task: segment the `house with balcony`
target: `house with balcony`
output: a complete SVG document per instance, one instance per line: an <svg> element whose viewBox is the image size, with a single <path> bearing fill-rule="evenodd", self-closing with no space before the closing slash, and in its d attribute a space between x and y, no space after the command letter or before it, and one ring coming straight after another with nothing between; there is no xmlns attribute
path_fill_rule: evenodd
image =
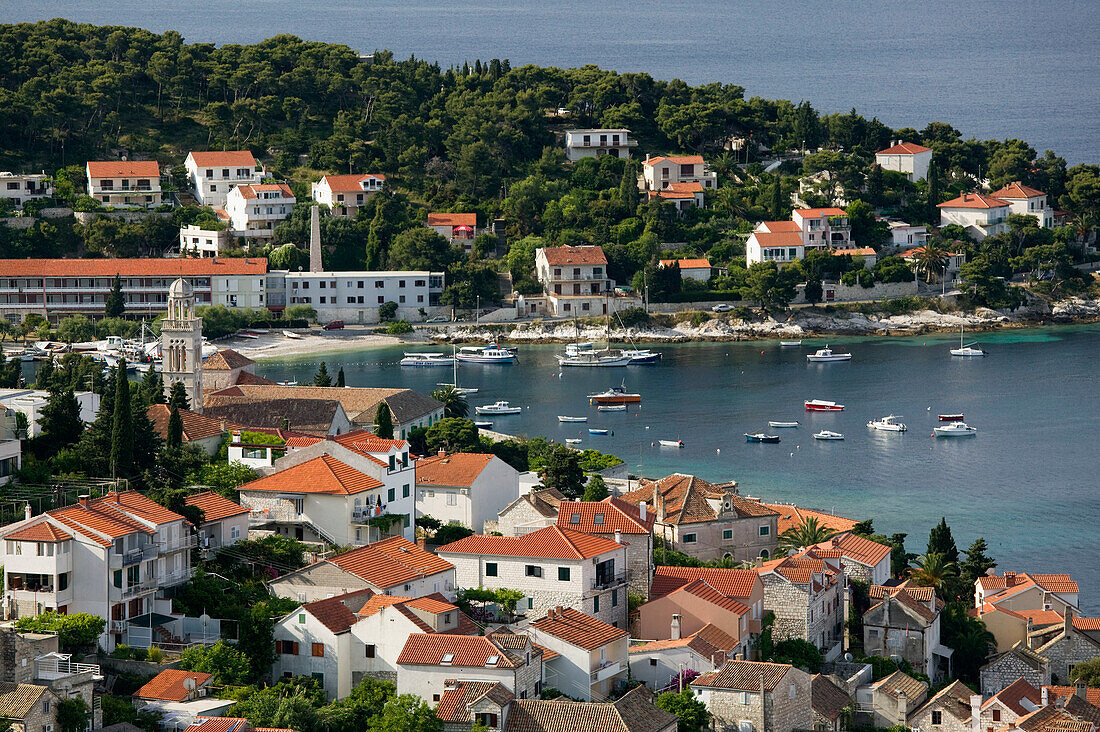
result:
<svg viewBox="0 0 1100 732"><path fill-rule="evenodd" d="M923 247L927 242L927 226L910 224L904 221L892 220L886 220L891 239L890 244L895 247L904 249L914 247Z"/></svg>
<svg viewBox="0 0 1100 732"><path fill-rule="evenodd" d="M961 267L966 261L966 254L962 251L956 252L946 252L945 265L942 275L944 279L950 282L958 279ZM915 266L920 256L924 251L924 246L921 246L903 251L897 255L912 266Z"/></svg>
<svg viewBox="0 0 1100 732"><path fill-rule="evenodd" d="M1007 218L1011 210L1009 202L996 197L978 193L964 193L954 199L938 204L940 215L940 226L957 225L965 229L967 234L979 242L989 236L1007 231Z"/></svg>
<svg viewBox="0 0 1100 732"><path fill-rule="evenodd" d="M803 259L808 251L816 249L852 249L856 247L851 239L851 228L847 213L842 209L834 207L811 209L794 209L791 221L766 221L758 224L746 242L746 261L750 265L756 262L774 261L783 264Z"/></svg>
<svg viewBox="0 0 1100 732"><path fill-rule="evenodd" d="M764 562L755 569L763 583L764 611L774 613L773 638L779 640L798 638L808 641L820 649L827 660L834 660L841 652L843 637L845 582L840 556L822 557L812 549L805 549L795 555Z"/></svg>
<svg viewBox="0 0 1100 732"><path fill-rule="evenodd" d="M229 192L226 198L225 211L229 218L232 235L262 243L271 241L275 227L290 216L296 203L296 198L288 185L281 183L276 184L250 184L235 186Z"/></svg>
<svg viewBox="0 0 1100 732"><path fill-rule="evenodd" d="M187 496L184 504L202 510L202 522L197 526L198 536L198 546L205 557L210 557L220 548L231 545L248 538L249 509L212 491L207 491Z"/></svg>
<svg viewBox="0 0 1100 732"><path fill-rule="evenodd" d="M812 729L812 675L787 664L734 660L729 660L717 671L702 674L691 682L690 688L696 700L704 704L711 715L716 729L735 730L742 732L792 732Z"/></svg>
<svg viewBox="0 0 1100 732"><path fill-rule="evenodd" d="M1035 217L1040 228L1052 228L1054 224L1054 209L1049 205L1046 193L1022 184L1020 181L1015 181L992 193L993 197L1005 201L1009 204L1010 214L1021 214Z"/></svg>
<svg viewBox="0 0 1100 732"><path fill-rule="evenodd" d="M188 154L184 163L196 199L201 206L221 208L226 206L229 192L237 186L262 184L264 169L256 160L250 151L244 151L193 151Z"/></svg>
<svg viewBox="0 0 1100 732"><path fill-rule="evenodd" d="M207 228L202 225L186 225L180 228L179 237L179 252L182 257L188 257L211 258L216 257L224 250L228 249L235 242L228 227L229 221L228 214L220 208L215 211L220 223L226 224L223 228Z"/></svg>
<svg viewBox="0 0 1100 732"><path fill-rule="evenodd" d="M127 161L90 161L86 163L87 194L106 207L137 207L150 208L158 206L163 202L159 164L155 161Z"/></svg>
<svg viewBox="0 0 1100 732"><path fill-rule="evenodd" d="M792 211L792 221L798 226L803 242L807 249L820 248L844 249L853 247L851 237L851 228L847 213L842 209L834 207L812 209L796 209Z"/></svg>
<svg viewBox="0 0 1100 732"><path fill-rule="evenodd" d="M99 729L102 725L102 711L95 693L96 686L102 684L104 679L99 665L76 662L72 660L71 654L59 652L59 636L55 633L22 632L9 627L0 629L0 682L12 685L31 685L46 687L61 699L81 697L87 705L90 729Z"/></svg>
<svg viewBox="0 0 1100 732"><path fill-rule="evenodd" d="M537 280L542 284L547 297L547 309L552 317L578 317L607 314L606 296L614 287L614 281L607 278L607 260L601 246L564 246L536 249L535 256Z"/></svg>
<svg viewBox="0 0 1100 732"><path fill-rule="evenodd" d="M445 238L453 246L461 246L465 252L471 251L473 242L477 235L477 213L429 213L427 219L427 226Z"/></svg>
<svg viewBox="0 0 1100 732"><path fill-rule="evenodd" d="M9 525L0 530L5 571L4 610L8 618L34 616L50 610L62 613L91 613L109 620L99 644L111 650L117 642L146 648L161 629L156 620L171 607L162 599L166 591L191 579L190 551L196 544L186 519L132 490L97 498L81 497L78 504L53 510Z"/></svg>
<svg viewBox="0 0 1100 732"><path fill-rule="evenodd" d="M44 172L37 174L14 173L4 170L0 175L0 199L10 200L18 210L27 201L51 197L54 192L52 178Z"/></svg>
<svg viewBox="0 0 1100 732"><path fill-rule="evenodd" d="M609 497L601 501L574 501L561 504L557 516L557 527L599 536L625 545L627 549L627 569L630 574L630 590L643 596L648 596L653 563L653 529L655 516L652 512L646 513L644 508L629 504L614 497Z"/></svg>
<svg viewBox="0 0 1100 732"><path fill-rule="evenodd" d="M378 594L402 597L418 597L438 593L453 599L456 589L455 566L448 561L399 536L393 536L310 565L272 580L268 585L274 595L304 603L367 588Z"/></svg>
<svg viewBox="0 0 1100 732"><path fill-rule="evenodd" d="M643 163L639 182L642 192L655 192L670 189L679 184L698 183L702 190L713 190L717 188L717 173L709 169L701 155L668 156L652 156L648 155Z"/></svg>
<svg viewBox="0 0 1100 732"><path fill-rule="evenodd" d="M496 519L496 508L516 500L519 490L518 480L519 472L494 455L475 453L447 453L441 450L439 454L418 459L415 464L416 496L415 507L418 516L431 516L446 524L460 524L480 533L486 522Z"/></svg>
<svg viewBox="0 0 1100 732"><path fill-rule="evenodd" d="M571 607L558 606L549 609L546 615L531 623L525 630L535 642L555 655L545 661L547 685L557 688L568 696L586 701L609 699L616 689L627 681L629 666L629 634L625 628L611 625Z"/></svg>
<svg viewBox="0 0 1100 732"><path fill-rule="evenodd" d="M367 174L326 175L319 181L311 184L311 197L316 203L328 206L333 216L356 216L359 210L371 196L383 190L387 176L380 173L365 173Z"/></svg>
<svg viewBox="0 0 1100 732"><path fill-rule="evenodd" d="M499 683L516 697L537 699L543 686L543 656L528 645L526 649L513 649L493 635L484 636L435 633L414 633L408 636L397 659L397 694L413 694L437 704L445 693L448 680L459 678L467 681Z"/></svg>
<svg viewBox="0 0 1100 732"><path fill-rule="evenodd" d="M631 137L630 130L622 128L609 129L573 129L565 131L565 140L566 156L569 161L574 162L586 157L595 157L608 156L626 159L630 159L630 149L637 146L638 142Z"/></svg>
<svg viewBox="0 0 1100 732"><path fill-rule="evenodd" d="M454 565L458 586L463 588L516 589L523 591L527 596L518 603L517 611L530 617L540 617L556 606L567 606L620 628L626 628L628 619L628 589L630 574L627 568L626 546L613 540L556 526L550 526L518 537L474 535L440 547L436 554Z"/></svg>
<svg viewBox="0 0 1100 732"><path fill-rule="evenodd" d="M717 626L708 623L694 633L631 645L629 649L630 678L640 681L653 690L659 692L675 681L681 671L693 671L699 674L715 671L728 659L734 659L739 652L740 645L736 639Z"/></svg>
<svg viewBox="0 0 1100 732"><path fill-rule="evenodd" d="M932 149L921 145L897 140L892 146L877 152L875 156L875 162L884 170L889 170L901 173L910 181L914 182L926 179L933 152Z"/></svg>

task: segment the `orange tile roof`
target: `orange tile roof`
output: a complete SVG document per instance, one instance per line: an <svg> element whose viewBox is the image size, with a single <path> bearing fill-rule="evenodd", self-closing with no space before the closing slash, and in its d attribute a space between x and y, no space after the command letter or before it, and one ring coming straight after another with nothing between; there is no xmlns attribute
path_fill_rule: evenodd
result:
<svg viewBox="0 0 1100 732"><path fill-rule="evenodd" d="M675 262L681 270L688 269L701 269L705 268L709 269L711 265L708 259L702 258L694 259L678 259L680 260L666 259L660 260L661 265L665 267L671 267Z"/></svg>
<svg viewBox="0 0 1100 732"><path fill-rule="evenodd" d="M1075 695L1077 688L1070 686L1065 686L1051 685L1045 687L1050 693L1051 698L1050 701L1067 698ZM1096 687L1086 687L1086 701L1095 706L1100 707L1100 688Z"/></svg>
<svg viewBox="0 0 1100 732"><path fill-rule="evenodd" d="M444 634L415 633L409 635L397 659L397 664L430 665L445 665L459 667L485 667L490 659L495 656L497 662L491 667L502 668L516 668L517 664L500 648L483 636ZM445 654L451 654L452 658L448 663L443 664Z"/></svg>
<svg viewBox="0 0 1100 732"><path fill-rule="evenodd" d="M249 513L249 509L244 507L239 504L211 491L207 491L189 496L185 500L186 505L197 507L203 511L204 522L218 521L230 517Z"/></svg>
<svg viewBox="0 0 1100 732"><path fill-rule="evenodd" d="M1035 707L1041 703L1041 692L1023 678L1021 677L999 692L983 702L981 708L985 709L993 703L998 702L1016 714L1022 716L1030 711L1021 704L1024 699L1029 700ZM1069 688L1071 694L1073 689Z"/></svg>
<svg viewBox="0 0 1100 732"><path fill-rule="evenodd" d="M179 409L183 430L183 442L189 442L224 434L223 421L209 417L187 409ZM153 424L154 429L162 439L167 439L169 421L171 417L171 408L165 404L152 404L147 409L147 415Z"/></svg>
<svg viewBox="0 0 1100 732"><path fill-rule="evenodd" d="M382 482L356 469L329 455L323 455L240 486L239 490L287 493L342 495L350 495L385 486Z"/></svg>
<svg viewBox="0 0 1100 732"><path fill-rule="evenodd" d="M1017 586L1032 583L1049 592L1074 594L1079 592L1078 584L1072 580L1071 575L1063 573L1059 574L1047 574L1020 572L1018 573L1008 573L1013 579L1013 590ZM1007 579L1005 575L986 575L977 579L984 590L1002 591L1009 588Z"/></svg>
<svg viewBox="0 0 1100 732"><path fill-rule="evenodd" d="M492 694L494 700L501 704L506 704L515 698L514 694L498 682L456 681L452 687L446 688L435 709L435 716L442 721L450 723L469 724L471 720L469 707L485 696Z"/></svg>
<svg viewBox="0 0 1100 732"><path fill-rule="evenodd" d="M503 537L484 535L472 535L441 547L437 551L443 554L451 553L476 554L494 556L571 560L591 558L623 547L619 543L599 536L561 528L555 525L542 528L519 537Z"/></svg>
<svg viewBox="0 0 1100 732"><path fill-rule="evenodd" d="M718 688L734 690L760 691L762 683L765 691L773 691L792 666L787 664L747 661L727 660L718 671L702 674L691 682L691 686Z"/></svg>
<svg viewBox="0 0 1100 732"><path fill-rule="evenodd" d="M877 152L876 154L884 154L899 155L906 154L911 155L932 150L931 149L914 143L904 142Z"/></svg>
<svg viewBox="0 0 1100 732"><path fill-rule="evenodd" d="M156 524L185 520L181 517L133 490L119 494L109 494L103 497L89 500L87 506L78 504L50 511L48 515L66 526L104 546L109 546L113 539L137 532L154 535L155 531L137 519Z"/></svg>
<svg viewBox="0 0 1100 732"><path fill-rule="evenodd" d="M191 151L189 155L198 167L215 167L234 166L257 167L258 163L250 151Z"/></svg>
<svg viewBox="0 0 1100 732"><path fill-rule="evenodd" d="M891 547L873 541L851 533L844 533L811 547L815 549L839 549L843 554L843 558L873 567L891 555Z"/></svg>
<svg viewBox="0 0 1100 732"><path fill-rule="evenodd" d="M206 684L213 678L212 674L174 669L165 669L151 679L132 695L137 698L181 702L187 699L189 692L184 683L188 679L194 680L196 686L200 687Z"/></svg>
<svg viewBox="0 0 1100 732"><path fill-rule="evenodd" d="M47 542L52 543L69 540L73 538L71 534L50 524L47 520L43 520L3 537L8 540L19 541Z"/></svg>
<svg viewBox="0 0 1100 732"><path fill-rule="evenodd" d="M371 179L386 180L386 175L378 173L369 173L365 174L335 175L327 175L322 178L328 185L332 192L364 192L359 183Z"/></svg>
<svg viewBox="0 0 1100 732"><path fill-rule="evenodd" d="M203 370L234 370L255 364L253 360L232 349L221 349L216 353L208 357L203 360Z"/></svg>
<svg viewBox="0 0 1100 732"><path fill-rule="evenodd" d="M834 207L824 207L826 208L795 209L793 213L797 213L801 218L805 219L822 218L836 216L847 216L847 212L842 209Z"/></svg>
<svg viewBox="0 0 1100 732"><path fill-rule="evenodd" d="M869 247L856 248L836 249L830 250L833 255L843 255L845 254L855 256L874 256L876 253L874 249Z"/></svg>
<svg viewBox="0 0 1100 732"><path fill-rule="evenodd" d="M363 589L303 604L301 608L310 614L332 632L338 634L348 631L358 618L357 613L375 596L371 589Z"/></svg>
<svg viewBox="0 0 1100 732"><path fill-rule="evenodd" d="M558 508L557 525L562 528L588 533L611 534L618 531L624 534L650 534L656 515L651 511L647 512L646 520L641 520L639 508L615 497L609 497L601 501L568 501L560 503Z"/></svg>
<svg viewBox="0 0 1100 732"><path fill-rule="evenodd" d="M751 235L761 247L774 246L803 246L801 235L798 231L792 232L783 231L774 233L768 232L756 232Z"/></svg>
<svg viewBox="0 0 1100 732"><path fill-rule="evenodd" d="M1072 616L1072 624L1075 629L1083 631L1100 631L1100 617L1088 617Z"/></svg>
<svg viewBox="0 0 1100 732"><path fill-rule="evenodd" d="M990 195L1002 199L1025 199L1045 195L1044 192L1024 185L1019 181L1015 181L998 190Z"/></svg>
<svg viewBox="0 0 1100 732"><path fill-rule="evenodd" d="M416 484L431 486L453 486L470 487L495 457L491 454L469 453L454 453L449 455L435 455L416 460L415 465Z"/></svg>
<svg viewBox="0 0 1100 732"><path fill-rule="evenodd" d="M651 586L650 598L655 599L668 594L696 580L702 580L726 597L733 598L750 598L760 579L753 569L733 569L656 566Z"/></svg>
<svg viewBox="0 0 1100 732"><path fill-rule="evenodd" d="M850 531L858 522L854 520L817 510L804 508L790 504L762 503L766 506L779 513L777 530L780 535L789 529L801 527L808 518L814 518L819 525L831 531Z"/></svg>
<svg viewBox="0 0 1100 732"><path fill-rule="evenodd" d="M722 594L703 580L696 580L675 591L690 594L737 615L744 615L751 611L749 607L737 601Z"/></svg>
<svg viewBox="0 0 1100 732"><path fill-rule="evenodd" d="M160 174L159 164L155 161L89 161L87 165L88 173L93 178L121 178L138 177L159 178Z"/></svg>
<svg viewBox="0 0 1100 732"><path fill-rule="evenodd" d="M627 631L614 626L570 607L558 607L553 609L545 616L530 625L537 630L576 646L590 651L629 635Z"/></svg>
<svg viewBox="0 0 1100 732"><path fill-rule="evenodd" d="M408 607L413 608L435 615L452 611L457 609L457 606L434 598L425 596L406 601L404 604Z"/></svg>
<svg viewBox="0 0 1100 732"><path fill-rule="evenodd" d="M723 513L732 512L739 518L766 517L773 516L778 513L756 501L745 498L736 493L735 485L720 487L693 475L675 473L657 481L643 481L640 487L619 497L634 506L647 501L647 511L651 509L659 515L663 506L664 518L660 522L670 524L689 524L716 520L719 514L706 499L720 499L729 505L723 508Z"/></svg>
<svg viewBox="0 0 1100 732"><path fill-rule="evenodd" d="M903 592L908 594L917 600L924 603L931 603L934 599L934 588L930 587L906 586L895 586L889 587L877 585L872 585L869 589L869 597L873 599L880 599L887 596Z"/></svg>
<svg viewBox="0 0 1100 732"><path fill-rule="evenodd" d="M347 448L363 454L374 453L388 453L391 449L403 450L407 443L403 440L381 438L364 429L358 429L335 437L335 441Z"/></svg>
<svg viewBox="0 0 1100 732"><path fill-rule="evenodd" d="M708 622L696 632L676 640L661 640L629 647L629 653L640 653L660 650L670 648L687 647L692 649L708 660L713 659L718 663L724 663L726 654L738 647L738 641L720 628Z"/></svg>
<svg viewBox="0 0 1100 732"><path fill-rule="evenodd" d="M544 248L541 250L549 266L583 265L607 265L607 260L601 246L561 246Z"/></svg>
<svg viewBox="0 0 1100 732"><path fill-rule="evenodd" d="M122 277L182 277L265 274L267 270L267 258L220 258L189 258L167 259L158 258L108 259L0 259L0 270L6 277L83 277L112 278L117 274Z"/></svg>
<svg viewBox="0 0 1100 732"><path fill-rule="evenodd" d="M938 208L962 208L989 209L1005 207L1009 205L1006 201L987 195L976 193L965 193L956 198L946 202L938 204Z"/></svg>
<svg viewBox="0 0 1100 732"><path fill-rule="evenodd" d="M668 162L679 165L705 165L705 161L702 155L683 155L681 156L654 156L644 161L643 164L651 167L663 162Z"/></svg>
<svg viewBox="0 0 1100 732"><path fill-rule="evenodd" d="M375 594L360 609L356 614L360 618L370 617L390 606L407 602L413 598L383 594Z"/></svg>
<svg viewBox="0 0 1100 732"><path fill-rule="evenodd" d="M238 732L246 725L248 725L248 720L241 718L219 717L221 718L197 717L199 721L186 729L185 732Z"/></svg>
<svg viewBox="0 0 1100 732"><path fill-rule="evenodd" d="M451 563L421 548L399 535L333 557L329 562L382 589L391 588L417 579L455 569Z"/></svg>
<svg viewBox="0 0 1100 732"><path fill-rule="evenodd" d="M801 233L801 229L798 223L792 220L784 220L780 221L769 221L761 222L760 227L764 227L764 233Z"/></svg>
<svg viewBox="0 0 1100 732"><path fill-rule="evenodd" d="M244 199L258 199L258 193L271 192L279 192L284 197L294 200L295 197L291 189L285 184L280 183L278 184L256 184L236 186L235 190L239 192Z"/></svg>
<svg viewBox="0 0 1100 732"><path fill-rule="evenodd" d="M428 226L462 226L475 227L477 220L477 213L428 213Z"/></svg>

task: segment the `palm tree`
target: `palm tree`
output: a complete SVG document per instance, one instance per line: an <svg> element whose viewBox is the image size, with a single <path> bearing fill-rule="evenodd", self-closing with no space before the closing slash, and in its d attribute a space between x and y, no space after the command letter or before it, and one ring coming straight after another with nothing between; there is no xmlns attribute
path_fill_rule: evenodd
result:
<svg viewBox="0 0 1100 732"><path fill-rule="evenodd" d="M447 386L431 391L430 397L442 403L444 408L444 416L448 418L463 418L467 417L469 410L468 404L464 395L452 386Z"/></svg>
<svg viewBox="0 0 1100 732"><path fill-rule="evenodd" d="M918 273L924 275L926 282L931 283L934 276L940 275L945 271L948 259L948 252L935 244L928 242L916 256L916 269Z"/></svg>
<svg viewBox="0 0 1100 732"><path fill-rule="evenodd" d="M726 186L718 189L715 193L715 204L718 209L723 210L732 216L743 217L747 209L744 200L737 190L729 186Z"/></svg>
<svg viewBox="0 0 1100 732"><path fill-rule="evenodd" d="M792 549L797 550L803 547L811 546L828 540L836 533L820 523L817 518L810 516L801 525L787 529L779 536L777 546L778 550L784 553Z"/></svg>
<svg viewBox="0 0 1100 732"><path fill-rule="evenodd" d="M714 172L722 178L729 180L733 171L737 169L737 160L734 155L727 151L712 159L709 166Z"/></svg>
<svg viewBox="0 0 1100 732"><path fill-rule="evenodd" d="M933 587L938 593L942 590L944 583L958 574L955 563L948 561L942 553L936 552L930 552L916 558L910 571L910 577L918 586Z"/></svg>
<svg viewBox="0 0 1100 732"><path fill-rule="evenodd" d="M1089 236L1094 226L1095 221L1093 215L1086 213L1082 213L1077 216L1074 222L1074 229L1081 251L1081 256L1085 255Z"/></svg>

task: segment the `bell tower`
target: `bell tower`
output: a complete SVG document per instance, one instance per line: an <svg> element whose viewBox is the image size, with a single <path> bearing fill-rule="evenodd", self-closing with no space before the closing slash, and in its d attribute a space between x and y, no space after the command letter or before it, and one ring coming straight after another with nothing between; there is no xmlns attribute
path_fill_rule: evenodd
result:
<svg viewBox="0 0 1100 732"><path fill-rule="evenodd" d="M188 394L192 411L202 412L202 319L195 314L195 296L192 288L183 278L179 278L170 286L167 317L162 321L161 334L162 375L166 399L170 396L172 385L176 382L182 382Z"/></svg>

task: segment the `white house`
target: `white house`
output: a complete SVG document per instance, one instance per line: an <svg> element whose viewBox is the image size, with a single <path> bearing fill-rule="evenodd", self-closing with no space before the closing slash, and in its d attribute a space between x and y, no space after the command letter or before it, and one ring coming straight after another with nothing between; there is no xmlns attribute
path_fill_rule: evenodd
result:
<svg viewBox="0 0 1100 732"><path fill-rule="evenodd" d="M0 175L0 198L11 200L17 209L26 201L46 198L52 196L54 191L51 178L44 172L37 174L26 174L3 171Z"/></svg>
<svg viewBox="0 0 1100 732"><path fill-rule="evenodd" d="M891 238L891 244L896 247L901 247L924 246L927 242L927 227L924 225L912 225L903 221L887 221Z"/></svg>
<svg viewBox="0 0 1100 732"><path fill-rule="evenodd" d="M190 549L196 544L185 519L133 490L93 499L82 495L78 504L53 510L9 525L0 530L5 571L4 609L8 617L35 616L52 609L60 613L88 613L108 619L99 643L110 650L118 643L147 647L152 640L151 613L164 612L158 599L167 589L187 582L191 576Z"/></svg>
<svg viewBox="0 0 1100 732"><path fill-rule="evenodd" d="M970 236L979 241L987 237L1007 230L1007 218L1011 210L1008 202L995 197L977 193L963 193L960 197L938 204L940 212L940 227L955 224L964 228Z"/></svg>
<svg viewBox="0 0 1100 732"><path fill-rule="evenodd" d="M184 504L200 509L203 513L202 523L198 525L198 546L207 555L213 554L219 548L231 545L248 538L249 509L212 491L207 491L187 496Z"/></svg>
<svg viewBox="0 0 1100 732"><path fill-rule="evenodd" d="M383 304L391 302L397 305L396 318L411 321L423 320L420 310L439 306L444 284L445 273L424 271L370 271L304 272L287 272L285 276L287 304L309 304L316 311L320 322L342 320L348 323L374 323L380 320L379 309Z"/></svg>
<svg viewBox="0 0 1100 732"><path fill-rule="evenodd" d="M185 730L201 718L221 716L235 702L230 699L220 699L212 695L212 674L178 669L164 669L132 694L132 702L135 708L160 715L159 728L166 731Z"/></svg>
<svg viewBox="0 0 1100 732"><path fill-rule="evenodd" d="M781 264L803 259L808 251L815 249L850 249L854 247L850 234L850 224L846 212L841 208L830 207L813 209L794 209L791 221L766 221L758 224L746 242L746 261L750 265L756 262L774 261Z"/></svg>
<svg viewBox="0 0 1100 732"><path fill-rule="evenodd" d="M87 193L105 206L137 206L146 208L158 206L162 203L162 193L159 164L155 161L89 161L86 166L87 184Z"/></svg>
<svg viewBox="0 0 1100 732"><path fill-rule="evenodd" d="M728 658L733 658L734 651L739 647L739 642L716 625L709 623L702 628L684 637L652 641L631 646L629 650L630 676L655 691L663 689L683 670L690 670L701 674L717 670Z"/></svg>
<svg viewBox="0 0 1100 732"><path fill-rule="evenodd" d="M229 217L233 235L265 241L272 239L275 226L289 217L297 200L288 185L280 183L242 185L232 188L227 195L225 210Z"/></svg>
<svg viewBox="0 0 1100 732"><path fill-rule="evenodd" d="M626 546L616 541L555 526L551 526L516 537L501 537L486 535L473 535L438 548L437 555L455 565L457 584L464 588L477 587L518 589L526 593L526 598L519 603L518 610L530 617L537 617L560 605L571 607L620 628L627 628L629 572L627 568Z"/></svg>
<svg viewBox="0 0 1100 732"><path fill-rule="evenodd" d="M513 649L511 644L499 640L493 635L485 636L430 633L416 633L409 635L397 660L397 694L414 694L437 704L445 690L445 682L450 679L461 678L467 681L480 681L500 683L519 698L537 698L542 688L543 676L543 657L527 642L523 648Z"/></svg>
<svg viewBox="0 0 1100 732"><path fill-rule="evenodd" d="M834 207L812 209L796 209L792 211L792 221L796 223L801 234L803 242L807 248L847 248L852 246L850 224L846 210Z"/></svg>
<svg viewBox="0 0 1100 732"><path fill-rule="evenodd" d="M660 267L670 267L675 263L679 268L682 279L691 279L703 282L709 281L711 277L711 264L707 258L695 258L693 259L681 259L677 260L667 259L660 260Z"/></svg>
<svg viewBox="0 0 1100 732"><path fill-rule="evenodd" d="M885 170L889 170L903 173L911 181L923 180L927 177L927 173L932 156L932 149L913 143L896 141L894 145L886 149L876 152L876 163Z"/></svg>
<svg viewBox="0 0 1100 732"><path fill-rule="evenodd" d="M201 206L224 207L227 203L228 193L236 186L261 184L265 170L255 159L250 151L191 151L184 162L195 196Z"/></svg>
<svg viewBox="0 0 1100 732"><path fill-rule="evenodd" d="M428 213L427 226L448 240L450 244L461 247L467 252L471 250L473 241L477 235L477 213Z"/></svg>
<svg viewBox="0 0 1100 732"><path fill-rule="evenodd" d="M197 225L186 225L180 229L179 238L180 248L180 254L184 256L215 257L223 250L229 248L231 237L228 228L217 230L206 229ZM219 218L228 224L228 217L224 210L218 209Z"/></svg>
<svg viewBox="0 0 1100 732"><path fill-rule="evenodd" d="M419 459L415 463L416 481L416 511L418 516L429 515L445 523L456 523L478 531L482 531L486 521L496 519L496 509L516 499L518 495L518 471L492 454L456 453L449 455L442 452L437 455Z"/></svg>
<svg viewBox="0 0 1100 732"><path fill-rule="evenodd" d="M326 175L319 181L311 184L311 196L314 201L329 207L333 216L355 216L370 197L384 188L386 175L378 173L367 173L365 174L335 175Z"/></svg>
<svg viewBox="0 0 1100 732"><path fill-rule="evenodd" d="M550 314L557 317L587 316L606 313L605 296L614 286L614 281L607 278L607 260L601 246L563 246L536 249L535 256L537 278L546 292Z"/></svg>
<svg viewBox="0 0 1100 732"><path fill-rule="evenodd" d="M643 191L654 192L673 188L677 184L698 183L703 190L717 189L717 173L709 169L701 155L671 156L652 156L647 155L642 167L640 186Z"/></svg>
<svg viewBox="0 0 1100 732"><path fill-rule="evenodd" d="M1009 204L1011 214L1018 214L1034 216L1037 220L1039 226L1043 228L1051 228L1054 224L1054 211L1048 204L1047 195L1043 192L1024 185L1019 181L1015 181L994 192L992 196Z"/></svg>
<svg viewBox="0 0 1100 732"><path fill-rule="evenodd" d="M586 701L600 701L611 697L614 691L627 680L629 665L629 633L623 627L616 627L573 608L558 606L549 610L545 616L531 623L525 630L536 643L556 654L545 662L546 684L560 690L566 695Z"/></svg>
<svg viewBox="0 0 1100 732"><path fill-rule="evenodd" d="M805 250L800 231L794 222L761 222L746 240L746 260L748 265L758 262L774 262L782 264L800 260L805 257Z"/></svg>
<svg viewBox="0 0 1100 732"><path fill-rule="evenodd" d="M0 389L0 407L24 414L28 423L28 437L35 437L41 434L42 428L40 422L43 410L48 402L49 392L45 390L16 388L12 389ZM88 391L79 391L74 393L80 409L79 417L86 424L93 422L100 407L101 399L99 395Z"/></svg>
<svg viewBox="0 0 1100 732"><path fill-rule="evenodd" d="M574 162L586 157L598 157L606 155L619 158L630 159L630 148L637 146L638 142L630 137L630 130L621 128L616 129L574 129L565 131L565 138L566 156L569 161Z"/></svg>
<svg viewBox="0 0 1100 732"><path fill-rule="evenodd" d="M12 427L13 419L6 419L6 415L0 414L0 486L5 485L11 481L14 473L21 468L21 440L16 436Z"/></svg>

